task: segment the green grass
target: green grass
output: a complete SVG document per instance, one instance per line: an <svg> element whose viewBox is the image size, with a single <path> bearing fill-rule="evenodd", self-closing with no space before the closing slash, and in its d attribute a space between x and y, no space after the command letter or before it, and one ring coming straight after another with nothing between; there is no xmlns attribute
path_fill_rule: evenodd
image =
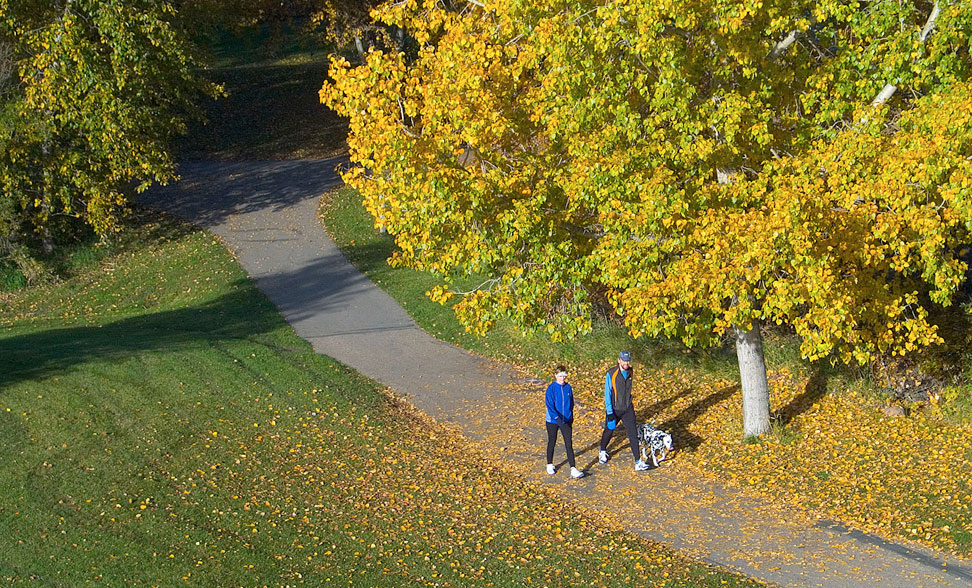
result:
<svg viewBox="0 0 972 588"><path fill-rule="evenodd" d="M89 227L76 225L58 234L60 238L55 244L53 252L47 255L42 254L39 247L22 246L13 250L6 256L0 259L0 293L17 291L33 284L53 281L70 277L84 272L95 266L104 258L111 255L125 245L126 235L107 235L102 240Z"/></svg>
<svg viewBox="0 0 972 588"><path fill-rule="evenodd" d="M179 159L253 160L331 157L345 152L344 141L347 134L347 121L339 117L320 103L318 93L327 75L329 49L294 26L280 31L272 31L266 27L218 34L211 42L213 65L209 72L212 79L223 85L227 95L205 105L206 124L197 124L176 146Z"/></svg>
<svg viewBox="0 0 972 588"><path fill-rule="evenodd" d="M142 586L253 586L260 585L625 586L646 582L655 586L749 586L749 581L687 561L666 549L612 528L561 503L551 494L493 467L463 440L384 394L375 383L309 349L253 286L223 246L209 234L162 217L144 214L125 248L78 276L8 298L0 314L0 577L8 584Z"/></svg>
<svg viewBox="0 0 972 588"><path fill-rule="evenodd" d="M0 264L0 292L9 292L23 289L27 284L26 277L21 269L12 263L8 262L4 262Z"/></svg>
<svg viewBox="0 0 972 588"><path fill-rule="evenodd" d="M325 62L332 48L322 43L319 37L309 34L306 29L306 21L298 20L282 20L271 24L267 23L259 24L237 30L222 29L214 32L210 38L203 41L203 45L209 49L213 66L217 69L225 69L274 66L275 65L294 65Z"/></svg>

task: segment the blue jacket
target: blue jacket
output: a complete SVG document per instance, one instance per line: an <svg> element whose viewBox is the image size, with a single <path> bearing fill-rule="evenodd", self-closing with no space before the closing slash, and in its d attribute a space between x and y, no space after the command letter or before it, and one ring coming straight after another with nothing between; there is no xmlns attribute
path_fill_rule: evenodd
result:
<svg viewBox="0 0 972 588"><path fill-rule="evenodd" d="M559 424L572 421L574 401L571 386L567 383L561 385L554 381L548 387L545 394L546 414L546 422L550 423Z"/></svg>

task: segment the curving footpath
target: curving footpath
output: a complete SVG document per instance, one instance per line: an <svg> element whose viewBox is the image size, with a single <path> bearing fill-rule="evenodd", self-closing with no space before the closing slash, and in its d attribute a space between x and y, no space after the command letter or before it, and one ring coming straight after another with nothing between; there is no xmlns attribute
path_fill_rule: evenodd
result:
<svg viewBox="0 0 972 588"><path fill-rule="evenodd" d="M342 160L220 163L202 162L182 164L180 183L146 192L139 201L202 225L223 239L261 290L274 302L284 317L317 350L392 388L441 422L453 423L467 436L518 467L520 471L566 499L599 511L640 535L768 583L785 586L921 588L935 586L972 586L972 563L917 547L896 544L776 505L759 496L722 487L677 464L636 476L626 448L606 465L596 465L596 449L578 444L578 466L588 465L588 477L569 482L565 474L550 478L543 472L543 429L539 421L534 429L489 427L476 407L489 406L495 417L523 408L515 390L531 383L510 368L434 339L416 326L402 308L346 260L317 222L317 207L321 194L342 182L333 169ZM494 447L499 434L507 437L510 446Z"/></svg>

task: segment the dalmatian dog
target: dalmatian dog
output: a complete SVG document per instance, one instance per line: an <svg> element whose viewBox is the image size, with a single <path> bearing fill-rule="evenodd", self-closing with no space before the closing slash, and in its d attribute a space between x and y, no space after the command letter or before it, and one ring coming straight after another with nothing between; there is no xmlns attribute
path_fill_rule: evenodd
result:
<svg viewBox="0 0 972 588"><path fill-rule="evenodd" d="M654 423L644 423L639 425L637 431L640 444L641 456L643 461L647 462L649 452L651 457L651 462L655 468L660 461L664 460L673 449L673 444L671 435L654 427Z"/></svg>

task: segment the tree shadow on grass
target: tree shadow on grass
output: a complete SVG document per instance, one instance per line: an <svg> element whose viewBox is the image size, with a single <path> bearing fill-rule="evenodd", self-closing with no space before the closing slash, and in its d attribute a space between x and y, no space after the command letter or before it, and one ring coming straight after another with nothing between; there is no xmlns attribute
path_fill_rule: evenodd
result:
<svg viewBox="0 0 972 588"><path fill-rule="evenodd" d="M827 379L822 368L818 366L814 366L812 373L806 384L805 389L785 406L774 412L771 416L772 420L782 426L786 426L796 417L807 411L821 398L826 394L826 387Z"/></svg>
<svg viewBox="0 0 972 588"><path fill-rule="evenodd" d="M319 92L327 77L328 63L322 60L314 63L283 65L269 65L211 70L210 75L225 88L226 96L203 105L208 124L195 125L177 145L180 160L212 160L283 159L333 156L345 150L349 122L321 104Z"/></svg>
<svg viewBox="0 0 972 588"><path fill-rule="evenodd" d="M121 361L148 351L177 349L214 341L244 338L268 332L283 325L283 321L269 302L257 291L239 282L239 287L230 293L198 306L131 317L102 325L66 327L10 336L0 335L0 396L4 389L19 382L66 372L90 360Z"/></svg>
<svg viewBox="0 0 972 588"><path fill-rule="evenodd" d="M672 435L674 445L679 449L697 449L705 440L689 430L689 426L708 410L727 399L739 391L739 385L733 385L714 392L694 402L679 412L676 416L661 423L658 427Z"/></svg>
<svg viewBox="0 0 972 588"><path fill-rule="evenodd" d="M132 230L124 233L121 239L126 240L124 251L135 249L145 243L157 243L178 241L193 233L201 230L198 226L158 209L143 206L137 203L132 203L125 221L132 225Z"/></svg>

